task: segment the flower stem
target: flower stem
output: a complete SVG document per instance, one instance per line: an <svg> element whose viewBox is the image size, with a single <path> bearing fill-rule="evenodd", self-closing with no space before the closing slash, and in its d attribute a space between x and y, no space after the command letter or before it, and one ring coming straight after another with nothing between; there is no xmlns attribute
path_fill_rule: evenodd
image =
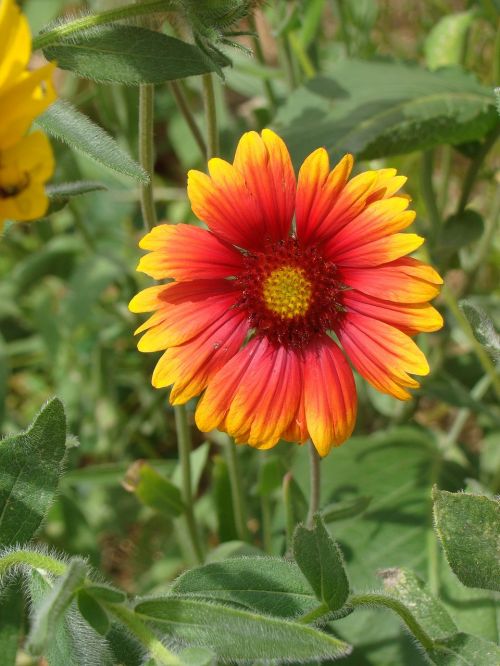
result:
<svg viewBox="0 0 500 666"><path fill-rule="evenodd" d="M227 437L227 442L225 447L227 463L231 486L231 490L236 528L239 539L243 541L249 541L249 534L247 524L247 509L241 481L241 477L235 443L230 437Z"/></svg>
<svg viewBox="0 0 500 666"><path fill-rule="evenodd" d="M59 561L52 557L35 551L23 550L18 550L6 554L0 557L0 576L11 567L21 565L27 565L37 569L42 569L56 575L63 575L67 568L66 563Z"/></svg>
<svg viewBox="0 0 500 666"><path fill-rule="evenodd" d="M204 158L207 153L206 145L202 134L195 119L185 95L182 86L181 81L170 81L170 88L178 107L186 122L190 130L192 135L198 146Z"/></svg>
<svg viewBox="0 0 500 666"><path fill-rule="evenodd" d="M268 494L263 494L261 497L261 509L262 531L262 536L263 548L266 553L272 554L272 527L271 500Z"/></svg>
<svg viewBox="0 0 500 666"><path fill-rule="evenodd" d="M148 651L157 664L164 666L182 666L183 663L181 659L167 649L156 636L144 623L136 613L123 605L107 603L105 608L128 628L133 635Z"/></svg>
<svg viewBox="0 0 500 666"><path fill-rule="evenodd" d="M217 118L214 86L212 74L209 73L202 75L203 95L205 110L207 130L207 159L210 159L218 155L219 151L219 143L217 123Z"/></svg>
<svg viewBox="0 0 500 666"><path fill-rule="evenodd" d="M314 514L318 511L320 502L320 464L321 460L320 457L311 441L308 442L310 466L310 490L309 507L306 522L307 527L312 527Z"/></svg>
<svg viewBox="0 0 500 666"><path fill-rule="evenodd" d="M76 19L55 27L49 31L43 32L38 35L33 39L32 46L33 50L44 48L57 42L68 35L101 25L134 17L142 16L158 12L172 11L175 7L174 3L163 0L142 0L141 3L128 5L108 10L103 12L82 16Z"/></svg>
<svg viewBox="0 0 500 666"><path fill-rule="evenodd" d="M285 516L286 547L287 552L291 552L293 545L293 537L295 526L295 516L294 512L291 487L293 479L291 472L287 472L283 479L282 487Z"/></svg>
<svg viewBox="0 0 500 666"><path fill-rule="evenodd" d="M182 497L186 508L185 513L186 521L192 546L197 559L200 564L204 562L204 554L201 542L194 512L194 504L192 491L191 472L191 438L186 409L184 405L176 405L174 409L180 462L182 474Z"/></svg>
<svg viewBox="0 0 500 666"><path fill-rule="evenodd" d="M463 212L465 209L469 200L472 190L481 167L488 153L495 143L500 133L500 127L498 124L486 137L482 146L475 158L471 161L463 183L462 191L457 210L458 213Z"/></svg>
<svg viewBox="0 0 500 666"><path fill-rule="evenodd" d="M149 231L157 224L157 219L154 198L153 185L154 163L154 84L141 84L139 88L139 160L141 165L149 176L149 183L141 185L141 206L144 224Z"/></svg>
<svg viewBox="0 0 500 666"><path fill-rule="evenodd" d="M400 602L396 599L388 596L376 594L366 593L368 594L354 595L350 598L348 603L353 607L366 606L371 607L375 606L387 608L397 613L405 623L410 631L426 650L430 650L433 646L433 642L431 638L420 624L416 620L413 615L409 612L405 605Z"/></svg>

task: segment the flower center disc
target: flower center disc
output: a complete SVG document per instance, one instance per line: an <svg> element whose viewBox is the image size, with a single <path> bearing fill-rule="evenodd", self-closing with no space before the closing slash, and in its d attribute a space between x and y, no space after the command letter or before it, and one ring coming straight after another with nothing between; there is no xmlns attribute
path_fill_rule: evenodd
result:
<svg viewBox="0 0 500 666"><path fill-rule="evenodd" d="M296 317L305 315L308 311L311 300L312 292L312 287L311 283L307 278L304 270L300 268L291 266L284 266L273 271L263 282L263 294L266 305L273 312L286 319L292 319Z"/></svg>

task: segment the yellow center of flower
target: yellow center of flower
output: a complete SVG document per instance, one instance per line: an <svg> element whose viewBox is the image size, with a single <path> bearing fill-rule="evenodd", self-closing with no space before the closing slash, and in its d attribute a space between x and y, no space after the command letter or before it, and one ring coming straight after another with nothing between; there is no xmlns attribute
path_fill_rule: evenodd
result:
<svg viewBox="0 0 500 666"><path fill-rule="evenodd" d="M308 310L311 301L312 289L311 283L307 278L304 270L300 268L292 266L285 266L275 270L264 280L263 287L263 296L268 309L277 314L283 318L292 319L296 317L305 315Z"/></svg>

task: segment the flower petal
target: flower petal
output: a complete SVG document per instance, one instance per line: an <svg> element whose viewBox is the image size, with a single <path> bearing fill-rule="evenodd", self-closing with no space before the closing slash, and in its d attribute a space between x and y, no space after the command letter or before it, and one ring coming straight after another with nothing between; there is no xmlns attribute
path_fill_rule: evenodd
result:
<svg viewBox="0 0 500 666"><path fill-rule="evenodd" d="M377 297L383 295L385 299L398 302L409 303L421 303L431 300L439 294L439 286L443 281L437 272L430 266L410 257L404 257L386 264L370 268L341 267L342 283L366 294Z"/></svg>
<svg viewBox="0 0 500 666"><path fill-rule="evenodd" d="M5 88L14 81L24 70L27 66L31 55L31 35L27 19L13 0L3 0L0 4L0 90Z"/></svg>
<svg viewBox="0 0 500 666"><path fill-rule="evenodd" d="M336 332L343 347L355 367L362 376L380 391L401 399L407 399L412 396L401 387L418 388L419 383L407 374L426 375L430 371L426 358L411 338L396 328L379 320L351 311L346 316Z"/></svg>
<svg viewBox="0 0 500 666"><path fill-rule="evenodd" d="M348 247L338 253L333 251L327 257L341 268L346 267L373 267L393 261L402 257L414 251L424 243L424 238L415 234L398 233L354 247Z"/></svg>
<svg viewBox="0 0 500 666"><path fill-rule="evenodd" d="M152 251L141 258L137 270L145 273L156 279L173 278L179 280L194 280L198 278L221 278L235 275L239 273L243 266L243 255L233 247L223 242L210 232L201 228L185 224L179 224L173 225L163 224L157 226L142 238L139 244L141 248Z"/></svg>
<svg viewBox="0 0 500 666"><path fill-rule="evenodd" d="M160 351L181 344L194 337L234 306L239 293L230 281L221 280L198 280L190 282L171 283L153 292L151 287L137 295L131 302L130 306L133 311L148 308L157 301L159 302L158 311L136 330L136 334L148 330L138 342L138 350L146 352Z"/></svg>
<svg viewBox="0 0 500 666"><path fill-rule="evenodd" d="M357 408L357 395L352 371L343 354L335 342L326 335L306 350L304 360L304 399L307 427L313 444L321 456L326 456L333 446L341 445L351 434L355 424Z"/></svg>
<svg viewBox="0 0 500 666"><path fill-rule="evenodd" d="M157 389L173 384L170 396L170 403L175 404L183 404L203 391L212 377L238 352L248 332L248 322L244 312L232 309L226 311L217 319L201 331L198 335L182 345L169 348L163 355L158 362L153 373L152 382Z"/></svg>
<svg viewBox="0 0 500 666"><path fill-rule="evenodd" d="M396 327L409 335L413 335L419 332L431 332L439 330L443 325L443 319L440 313L428 303L418 303L414 304L398 303L369 296L354 290L344 292L343 303L348 311L354 311L379 320Z"/></svg>

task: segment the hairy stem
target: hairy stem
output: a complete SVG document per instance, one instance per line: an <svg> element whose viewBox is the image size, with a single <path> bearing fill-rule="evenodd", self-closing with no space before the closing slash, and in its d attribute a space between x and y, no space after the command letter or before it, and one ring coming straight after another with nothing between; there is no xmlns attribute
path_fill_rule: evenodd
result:
<svg viewBox="0 0 500 666"><path fill-rule="evenodd" d="M183 90L181 81L170 81L170 88L175 99L176 103L188 126L194 139L196 142L204 158L207 153L207 148L202 134L195 119Z"/></svg>
<svg viewBox="0 0 500 666"><path fill-rule="evenodd" d="M52 557L38 552L26 550L18 550L6 554L0 557L0 576L11 567L22 565L27 565L33 568L41 569L56 575L63 575L67 568L66 563L59 561Z"/></svg>
<svg viewBox="0 0 500 666"><path fill-rule="evenodd" d="M189 426L187 419L187 412L184 405L176 405L174 409L180 462L182 474L182 497L186 507L185 512L185 517L192 546L197 559L200 564L204 562L204 553L200 538L199 531L194 512L194 504L192 492L191 471L191 436Z"/></svg>
<svg viewBox="0 0 500 666"><path fill-rule="evenodd" d="M175 3L164 0L142 0L141 3L128 5L112 9L99 13L83 16L63 24L57 26L36 36L33 40L32 45L33 50L44 48L58 42L66 36L108 23L159 12L170 11L175 8Z"/></svg>
<svg viewBox="0 0 500 666"><path fill-rule="evenodd" d="M207 159L211 159L219 154L219 141L217 123L217 118L215 96L214 86L212 74L208 73L203 75L202 74L203 95L205 110L207 133Z"/></svg>
<svg viewBox="0 0 500 666"><path fill-rule="evenodd" d="M308 442L310 466L310 492L309 505L306 523L307 527L312 527L314 514L318 511L320 502L320 483L321 479L320 474L320 457L311 441Z"/></svg>
<svg viewBox="0 0 500 666"><path fill-rule="evenodd" d="M139 88L139 160L141 165L149 176L149 183L141 185L141 207L144 224L147 230L151 230L157 223L153 186L154 164L154 84L141 84Z"/></svg>
<svg viewBox="0 0 500 666"><path fill-rule="evenodd" d="M243 541L249 541L249 533L247 525L247 510L244 493L242 485L241 474L238 463L238 458L235 444L231 437L227 437L227 442L225 448L227 462L230 481L233 506L236 528L239 539Z"/></svg>

